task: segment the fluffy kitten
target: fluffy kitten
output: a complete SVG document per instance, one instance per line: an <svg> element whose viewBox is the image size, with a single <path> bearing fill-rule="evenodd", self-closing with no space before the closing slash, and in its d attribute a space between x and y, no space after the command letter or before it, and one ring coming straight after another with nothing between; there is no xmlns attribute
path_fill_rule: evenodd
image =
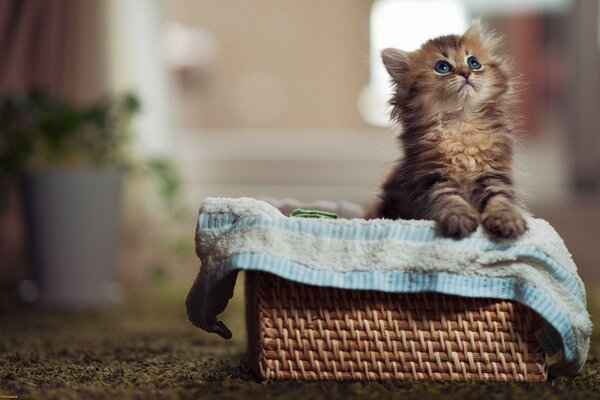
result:
<svg viewBox="0 0 600 400"><path fill-rule="evenodd" d="M480 223L492 234L502 238L517 238L526 231L527 225L518 205L512 177L513 131L510 105L514 99L513 89L514 78L508 69L507 62L493 53L498 40L483 31L478 21L461 36L455 35L442 36L428 41L418 50L410 52L389 48L382 51L383 62L393 80L395 92L389 104L393 106L392 118L402 125L403 131L399 138L405 153L383 185L380 202L373 217L397 219L434 219L443 235L455 237L463 237L473 232Z"/></svg>

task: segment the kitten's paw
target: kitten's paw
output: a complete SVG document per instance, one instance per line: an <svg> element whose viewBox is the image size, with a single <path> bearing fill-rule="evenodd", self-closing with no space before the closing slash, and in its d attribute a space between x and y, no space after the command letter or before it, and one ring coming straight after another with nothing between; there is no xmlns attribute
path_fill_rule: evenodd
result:
<svg viewBox="0 0 600 400"><path fill-rule="evenodd" d="M467 236L476 230L480 222L480 217L476 211L469 207L457 207L444 212L437 221L440 230L443 235L457 238L461 238Z"/></svg>
<svg viewBox="0 0 600 400"><path fill-rule="evenodd" d="M509 239L515 239L521 236L528 228L525 218L518 212L512 209L501 209L488 213L484 213L483 218L483 224L486 230L498 237Z"/></svg>

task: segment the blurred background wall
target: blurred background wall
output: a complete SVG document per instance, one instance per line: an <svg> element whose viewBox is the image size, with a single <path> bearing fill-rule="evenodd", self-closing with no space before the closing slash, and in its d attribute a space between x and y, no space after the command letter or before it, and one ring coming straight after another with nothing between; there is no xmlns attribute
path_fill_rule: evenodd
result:
<svg viewBox="0 0 600 400"><path fill-rule="evenodd" d="M56 72L70 78L59 84L60 89L75 85L85 95L133 88L141 97L145 109L136 122L136 151L145 154L163 153L172 156L182 172L189 220L178 228L192 236L195 210L205 196L295 197L302 200L345 199L368 206L391 163L399 156L394 129L385 117L388 86L377 56L381 46L408 46L441 33L459 33L477 16L506 38L503 50L515 60L515 73L524 77L519 113L523 116L524 136L517 150L517 162L522 173L517 180L533 213L549 220L565 238L588 283L600 281L595 265L599 257L600 221L599 193L600 179L600 12L597 0L495 0L491 1L459 0L298 0L283 2L272 0L122 0L74 2L25 0L20 7L58 7L52 12L38 12L33 26L43 26L56 15L65 20L55 37L67 38L49 53L49 45L18 32L28 26L19 13L2 2L0 21L4 20L0 56L8 60L0 70L0 82L13 82L15 54L28 54L34 62L19 69L22 76L35 76L34 66L54 65L57 54L65 54ZM121 263L122 276L131 281L144 281L151 259L145 236L153 230L154 204L143 191L130 190L126 208ZM17 195L4 222L0 263L1 279L15 281L27 275L21 240L26 233L19 227ZM87 64L66 62L81 56ZM86 32L67 33L69 25ZM179 266L183 274L197 266ZM174 252L168 246L161 251Z"/></svg>
<svg viewBox="0 0 600 400"><path fill-rule="evenodd" d="M214 51L214 57L204 79L186 79L178 87L178 111L185 128L194 129L368 129L369 125L355 112L357 96L369 75L369 23L370 1L350 0L315 1L282 3L275 0L263 0L255 2L232 0L226 3L202 0L198 1L164 1L165 16L169 22L166 29L200 29L213 48L204 51Z"/></svg>

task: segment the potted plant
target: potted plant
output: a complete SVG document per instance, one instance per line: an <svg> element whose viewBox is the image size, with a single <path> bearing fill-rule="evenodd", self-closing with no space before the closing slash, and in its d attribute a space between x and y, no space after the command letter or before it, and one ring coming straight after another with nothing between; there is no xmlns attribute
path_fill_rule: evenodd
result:
<svg viewBox="0 0 600 400"><path fill-rule="evenodd" d="M39 299L42 304L62 306L95 306L115 300L118 296L113 277L118 238L122 180L123 173L151 169L164 178L163 192L171 196L177 187L168 163L161 160L133 161L129 147L131 139L130 121L140 108L139 100L131 94L101 100L93 104L81 105L59 98L36 88L26 93L6 97L0 104L0 186L19 179L21 183L33 277L39 288Z"/></svg>

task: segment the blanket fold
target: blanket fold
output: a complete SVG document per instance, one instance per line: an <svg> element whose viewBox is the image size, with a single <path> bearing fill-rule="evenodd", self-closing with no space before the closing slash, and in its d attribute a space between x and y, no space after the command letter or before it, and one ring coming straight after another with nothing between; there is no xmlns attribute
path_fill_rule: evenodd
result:
<svg viewBox="0 0 600 400"><path fill-rule="evenodd" d="M587 312L585 290L571 256L559 235L545 220L528 217L529 231L517 241L498 241L488 237L480 227L472 236L459 240L439 236L432 221L402 220L323 219L288 217L268 203L253 199L208 198L201 204L196 234L196 251L201 261L200 272L186 300L189 320L207 332L214 332L225 338L231 338L231 332L217 317L225 308L233 293L237 272L241 270L261 270L304 284L359 290L376 290L388 292L433 292L470 297L483 297L517 301L531 308L543 317L546 325L535 334L546 353L552 375L572 375L578 373L586 360L591 332L591 322Z"/></svg>

